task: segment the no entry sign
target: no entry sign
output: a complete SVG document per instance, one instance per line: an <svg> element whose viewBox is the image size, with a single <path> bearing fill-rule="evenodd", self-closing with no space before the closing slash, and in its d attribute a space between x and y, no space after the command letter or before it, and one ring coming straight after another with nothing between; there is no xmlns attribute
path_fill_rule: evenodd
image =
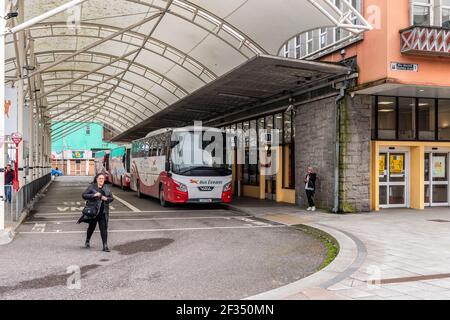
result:
<svg viewBox="0 0 450 320"><path fill-rule="evenodd" d="M22 135L19 133L14 133L11 135L11 139L17 146L22 140Z"/></svg>

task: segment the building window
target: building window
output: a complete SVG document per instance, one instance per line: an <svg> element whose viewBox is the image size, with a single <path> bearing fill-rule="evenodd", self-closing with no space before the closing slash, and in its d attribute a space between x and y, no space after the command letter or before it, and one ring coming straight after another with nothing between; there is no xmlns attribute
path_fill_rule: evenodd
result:
<svg viewBox="0 0 450 320"><path fill-rule="evenodd" d="M442 27L450 29L450 0L442 0L441 15L441 23Z"/></svg>
<svg viewBox="0 0 450 320"><path fill-rule="evenodd" d="M378 136L377 134L378 139L396 139L396 98L390 97L378 97L377 110L378 119L377 117L378 129Z"/></svg>
<svg viewBox="0 0 450 320"><path fill-rule="evenodd" d="M295 37L295 57L296 59L300 59L301 57L301 36L299 35Z"/></svg>
<svg viewBox="0 0 450 320"><path fill-rule="evenodd" d="M320 29L319 44L321 49L325 47L326 47L327 43L327 28L322 28Z"/></svg>
<svg viewBox="0 0 450 320"><path fill-rule="evenodd" d="M314 50L313 39L313 31L310 31L306 33L306 42L307 54L311 54Z"/></svg>
<svg viewBox="0 0 450 320"><path fill-rule="evenodd" d="M416 121L415 102L415 98L399 98L398 107L399 109L398 114L399 120L398 124L399 128L398 138L401 140L416 140Z"/></svg>
<svg viewBox="0 0 450 320"><path fill-rule="evenodd" d="M90 127L88 124L86 127L86 135L90 135Z"/></svg>
<svg viewBox="0 0 450 320"><path fill-rule="evenodd" d="M293 111L283 113L283 142L282 146L283 158L282 170L283 178L283 188L288 189L295 189L295 160L293 132Z"/></svg>
<svg viewBox="0 0 450 320"><path fill-rule="evenodd" d="M283 56L287 58L289 57L289 42L285 44L284 47L283 52Z"/></svg>
<svg viewBox="0 0 450 320"><path fill-rule="evenodd" d="M418 120L419 140L435 140L436 136L435 135L435 124L436 120L435 101L432 99L418 99Z"/></svg>
<svg viewBox="0 0 450 320"><path fill-rule="evenodd" d="M432 1L434 0L413 0L412 5L412 24L415 26L428 26L432 25L432 11L433 13L432 6Z"/></svg>
<svg viewBox="0 0 450 320"><path fill-rule="evenodd" d="M446 140L446 141L450 140L450 100L439 100L438 103L438 139L441 140Z"/></svg>

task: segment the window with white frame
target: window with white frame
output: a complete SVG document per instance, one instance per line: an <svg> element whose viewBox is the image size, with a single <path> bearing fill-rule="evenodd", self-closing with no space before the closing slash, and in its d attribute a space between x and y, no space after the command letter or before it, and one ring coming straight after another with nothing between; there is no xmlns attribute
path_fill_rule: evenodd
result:
<svg viewBox="0 0 450 320"><path fill-rule="evenodd" d="M295 58L299 59L300 57L301 59L301 36L299 35L298 34L295 38Z"/></svg>
<svg viewBox="0 0 450 320"><path fill-rule="evenodd" d="M441 7L441 26L445 28L450 28L450 0L442 0Z"/></svg>
<svg viewBox="0 0 450 320"><path fill-rule="evenodd" d="M314 51L313 38L313 31L308 31L306 34L306 42L307 54L309 54L313 52Z"/></svg>
<svg viewBox="0 0 450 320"><path fill-rule="evenodd" d="M321 49L324 48L327 44L327 28L322 28L320 29L319 40L319 45Z"/></svg>
<svg viewBox="0 0 450 320"><path fill-rule="evenodd" d="M412 14L412 24L415 26L431 26L433 21L433 0L413 0L412 2L412 6L411 10Z"/></svg>
<svg viewBox="0 0 450 320"><path fill-rule="evenodd" d="M283 56L287 58L289 57L289 42L285 44L283 50Z"/></svg>

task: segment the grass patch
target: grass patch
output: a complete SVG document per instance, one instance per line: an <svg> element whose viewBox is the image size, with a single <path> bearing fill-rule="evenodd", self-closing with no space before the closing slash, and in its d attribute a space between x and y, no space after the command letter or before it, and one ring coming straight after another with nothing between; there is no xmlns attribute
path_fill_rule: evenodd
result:
<svg viewBox="0 0 450 320"><path fill-rule="evenodd" d="M325 259L322 264L318 269L318 272L326 267L335 259L339 252L339 245L336 239L327 233L315 228L301 224L292 226L294 228L302 231L320 240L327 250L327 254Z"/></svg>

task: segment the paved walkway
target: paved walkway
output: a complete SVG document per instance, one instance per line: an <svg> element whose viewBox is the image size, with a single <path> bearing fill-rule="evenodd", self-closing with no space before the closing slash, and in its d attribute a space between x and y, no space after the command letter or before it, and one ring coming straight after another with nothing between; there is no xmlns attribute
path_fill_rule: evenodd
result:
<svg viewBox="0 0 450 320"><path fill-rule="evenodd" d="M236 208L256 216L289 225L304 224L319 228L332 234L341 243L340 253L334 262L322 271L291 285L254 297L274 299L366 299L370 300L393 299L450 299L450 208L434 208L421 211L406 209L385 210L378 213L372 213L349 215L337 215L320 212L311 213L290 205L280 205L247 199L239 199L233 204Z"/></svg>

